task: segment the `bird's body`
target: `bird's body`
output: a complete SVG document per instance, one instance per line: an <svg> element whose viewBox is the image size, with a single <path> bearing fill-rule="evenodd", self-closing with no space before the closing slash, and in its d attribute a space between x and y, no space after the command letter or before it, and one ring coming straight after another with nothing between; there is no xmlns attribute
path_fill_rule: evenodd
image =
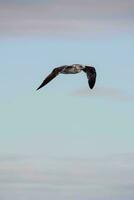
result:
<svg viewBox="0 0 134 200"><path fill-rule="evenodd" d="M82 69L84 69L82 65L76 64L74 64L70 66L65 65L64 67L63 65L63 71L62 69L60 73L65 74L75 74L81 72Z"/></svg>
<svg viewBox="0 0 134 200"><path fill-rule="evenodd" d="M91 66L87 66L79 64L74 64L72 65L65 65L55 68L45 79L42 83L37 89L38 90L44 86L59 74L74 74L78 73L82 71L84 71L87 75L89 86L92 89L94 87L96 80L96 72L95 68Z"/></svg>

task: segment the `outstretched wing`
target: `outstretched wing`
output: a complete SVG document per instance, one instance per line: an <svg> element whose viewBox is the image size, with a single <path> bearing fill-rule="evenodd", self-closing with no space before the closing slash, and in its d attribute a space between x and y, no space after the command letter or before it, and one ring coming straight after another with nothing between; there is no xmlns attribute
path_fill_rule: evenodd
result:
<svg viewBox="0 0 134 200"><path fill-rule="evenodd" d="M96 71L94 67L89 66L85 66L84 72L86 72L88 80L88 82L90 89L93 89L94 86L96 81Z"/></svg>
<svg viewBox="0 0 134 200"><path fill-rule="evenodd" d="M63 67L57 67L59 68L55 68L45 79L42 83L37 89L38 90L43 87L53 79L63 70Z"/></svg>

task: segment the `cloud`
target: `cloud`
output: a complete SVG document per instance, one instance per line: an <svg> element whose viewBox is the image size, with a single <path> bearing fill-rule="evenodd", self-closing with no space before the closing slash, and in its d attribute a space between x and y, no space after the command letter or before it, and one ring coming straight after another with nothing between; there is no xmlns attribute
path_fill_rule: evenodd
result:
<svg viewBox="0 0 134 200"><path fill-rule="evenodd" d="M72 95L77 96L84 96L97 97L108 98L113 100L124 101L134 101L134 97L132 96L130 96L126 94L122 90L114 88L106 87L97 87L93 89L92 92L89 93L89 89L87 88L81 89L73 92Z"/></svg>
<svg viewBox="0 0 134 200"><path fill-rule="evenodd" d="M19 199L20 193L27 200L27 197L38 196L39 193L43 194L41 200L48 196L49 200L52 194L54 196L58 199L72 199L89 199L94 199L98 200L103 199L120 199L121 197L127 200L131 197L134 198L134 184L133 180L134 172L133 168L134 166L134 153L126 154L115 155L97 158L50 158L50 159L42 157L39 158L35 157L36 158L23 159L23 162L17 161L7 163L0 167L0 190L4 199L9 199L8 195L12 194L11 200Z"/></svg>
<svg viewBox="0 0 134 200"><path fill-rule="evenodd" d="M25 159L25 160L30 157L28 156L22 156L14 154L9 154L3 155L5 154L0 154L0 161L1 163L8 162L13 162Z"/></svg>
<svg viewBox="0 0 134 200"><path fill-rule="evenodd" d="M84 34L88 36L91 35L104 33L107 34L111 32L116 33L122 31L126 31L126 32L134 30L133 26L134 14L134 2L130 0L124 0L110 1L102 0L98 1L88 0L81 1L71 0L67 1L63 0L49 1L26 1L12 1L0 1L0 36L25 35L44 35L63 36L76 35L81 36Z"/></svg>

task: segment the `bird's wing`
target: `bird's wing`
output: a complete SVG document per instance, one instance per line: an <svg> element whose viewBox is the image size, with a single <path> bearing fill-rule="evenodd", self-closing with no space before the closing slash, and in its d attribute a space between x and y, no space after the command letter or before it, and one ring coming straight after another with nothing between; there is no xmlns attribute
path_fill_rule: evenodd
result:
<svg viewBox="0 0 134 200"><path fill-rule="evenodd" d="M44 86L57 76L64 68L65 67L57 67L59 68L55 68L45 79L42 83L37 89L38 90Z"/></svg>
<svg viewBox="0 0 134 200"><path fill-rule="evenodd" d="M91 90L94 86L96 81L96 71L94 67L89 66L85 66L85 69L82 71L86 72L88 80L88 83Z"/></svg>

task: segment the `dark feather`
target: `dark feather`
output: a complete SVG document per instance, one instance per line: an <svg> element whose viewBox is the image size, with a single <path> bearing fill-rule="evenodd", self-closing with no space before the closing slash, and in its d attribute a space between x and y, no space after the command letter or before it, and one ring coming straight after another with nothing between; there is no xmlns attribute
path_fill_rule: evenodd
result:
<svg viewBox="0 0 134 200"><path fill-rule="evenodd" d="M38 90L43 87L53 79L63 70L63 67L58 67L60 68L55 68L45 79L42 83L37 89Z"/></svg>
<svg viewBox="0 0 134 200"><path fill-rule="evenodd" d="M93 89L94 86L96 81L96 71L94 67L89 66L85 66L85 69L82 71L86 72L88 80L88 82L90 89Z"/></svg>

